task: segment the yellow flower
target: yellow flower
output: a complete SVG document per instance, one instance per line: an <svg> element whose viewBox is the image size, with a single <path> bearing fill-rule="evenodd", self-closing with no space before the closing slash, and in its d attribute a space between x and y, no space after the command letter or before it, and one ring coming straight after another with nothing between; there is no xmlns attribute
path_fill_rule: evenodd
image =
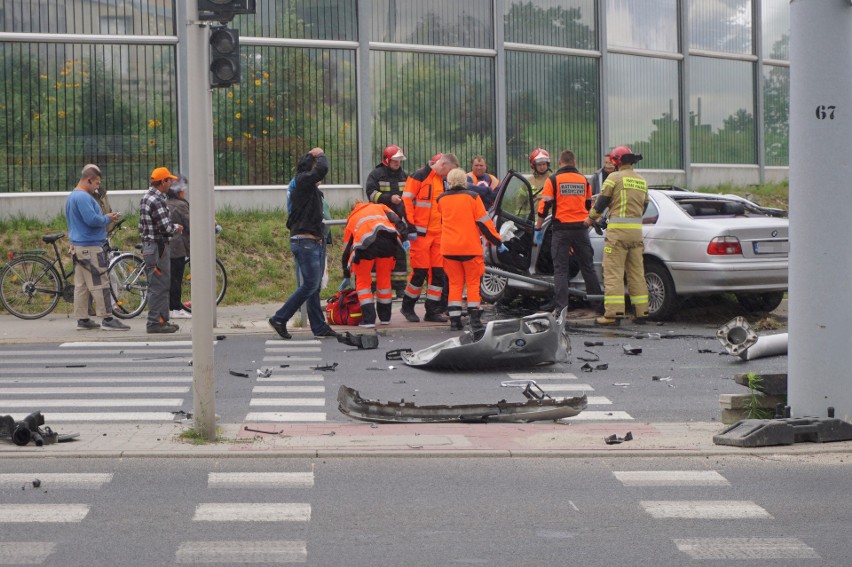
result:
<svg viewBox="0 0 852 567"><path fill-rule="evenodd" d="M245 132L243 133L243 137L247 139L251 139L252 137L251 133Z"/></svg>
<svg viewBox="0 0 852 567"><path fill-rule="evenodd" d="M233 138L229 136L225 138L227 143L231 143L233 142Z"/></svg>
<svg viewBox="0 0 852 567"><path fill-rule="evenodd" d="M269 77L269 73L264 71L262 75L264 79L268 79Z"/></svg>
<svg viewBox="0 0 852 567"><path fill-rule="evenodd" d="M229 98L233 98L233 96L234 96L232 91L228 91L227 93L227 97Z"/></svg>
<svg viewBox="0 0 852 567"><path fill-rule="evenodd" d="M255 81L255 85L258 86L259 86L263 83L262 82L260 79L256 79Z"/></svg>
<svg viewBox="0 0 852 567"><path fill-rule="evenodd" d="M35 121L36 120L40 119L40 113L34 113L32 117Z"/></svg>
<svg viewBox="0 0 852 567"><path fill-rule="evenodd" d="M149 119L148 123L148 127L149 129L153 129L155 126L155 120L151 119Z"/></svg>
<svg viewBox="0 0 852 567"><path fill-rule="evenodd" d="M249 105L253 105L254 102L253 99L248 99L248 103Z"/></svg>
<svg viewBox="0 0 852 567"><path fill-rule="evenodd" d="M274 121L274 117L270 116L266 116L265 118L267 122L272 122Z"/></svg>
<svg viewBox="0 0 852 567"><path fill-rule="evenodd" d="M241 118L241 114L242 113L238 112L234 114L235 118L239 119Z"/></svg>
<svg viewBox="0 0 852 567"><path fill-rule="evenodd" d="M65 117L67 112L59 110L61 111L58 111L58 116L61 117Z"/></svg>
<svg viewBox="0 0 852 567"><path fill-rule="evenodd" d="M45 74L43 74L39 76L41 77L39 78L43 79L47 79L49 77Z"/></svg>
<svg viewBox="0 0 852 567"><path fill-rule="evenodd" d="M264 129L263 131L262 129L262 134L265 135L269 134L268 133L268 131Z"/></svg>
<svg viewBox="0 0 852 567"><path fill-rule="evenodd" d="M153 139L149 139L148 144L148 145L152 147L156 146L156 140L152 138Z"/></svg>

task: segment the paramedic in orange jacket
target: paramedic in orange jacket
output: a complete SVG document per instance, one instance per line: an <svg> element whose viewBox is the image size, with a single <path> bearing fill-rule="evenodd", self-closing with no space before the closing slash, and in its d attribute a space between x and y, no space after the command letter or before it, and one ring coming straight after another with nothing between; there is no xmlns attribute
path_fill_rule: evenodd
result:
<svg viewBox="0 0 852 567"><path fill-rule="evenodd" d="M429 165L416 171L408 178L402 198L406 211L406 219L409 225L410 259L412 270L404 295L400 312L409 322L420 322L419 318L414 311L414 306L419 298L423 284L428 280L425 321L440 322L448 321L441 314L441 297L444 280L443 260L440 249L441 237L441 216L435 205L437 198L444 192L444 179L450 170L459 166L458 158L452 154L443 154L432 159Z"/></svg>
<svg viewBox="0 0 852 567"><path fill-rule="evenodd" d="M458 167L447 174L447 190L437 199L437 206L442 218L441 252L445 271L449 281L448 311L452 330L461 330L462 301L465 285L467 289L467 305L472 330L482 329L481 318L482 314L480 288L480 280L485 271L482 244L480 234L493 245L506 250L478 194L467 189L466 173Z"/></svg>
<svg viewBox="0 0 852 567"><path fill-rule="evenodd" d="M542 191L535 228L534 241L537 246L541 246L543 241L542 223L552 209L551 234L551 252L554 268L554 296L552 302L543 309L560 312L569 305L569 263L571 250L580 267L587 294L599 296L603 293L593 263L593 251L585 221L591 207L592 189L586 177L577 170L575 154L568 149L560 154L558 171L548 178ZM597 308L598 302L592 304Z"/></svg>
<svg viewBox="0 0 852 567"><path fill-rule="evenodd" d="M381 324L386 325L390 322L392 297L391 274L394 267L396 254L407 241L400 241L407 233L406 222L384 204L357 202L349 216L344 231L345 248L342 257L344 276L354 275L356 289L362 314L362 320L359 326L365 328L374 328L377 314ZM376 294L377 306L374 302L372 288L372 273L374 265L376 276Z"/></svg>

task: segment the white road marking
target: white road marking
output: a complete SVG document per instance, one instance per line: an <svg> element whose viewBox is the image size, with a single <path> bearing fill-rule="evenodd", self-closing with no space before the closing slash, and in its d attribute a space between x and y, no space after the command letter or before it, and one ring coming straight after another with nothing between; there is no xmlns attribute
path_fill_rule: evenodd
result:
<svg viewBox="0 0 852 567"><path fill-rule="evenodd" d="M10 473L0 474L0 487L7 488L19 488L26 484L31 484L34 479L41 481L41 487L48 490L60 488L65 489L97 489L110 482L113 477L113 473L37 473Z"/></svg>
<svg viewBox="0 0 852 567"><path fill-rule="evenodd" d="M729 559L736 560L798 559L821 559L817 552L797 538L686 538L673 540L678 549L688 554L692 559L719 560Z"/></svg>
<svg viewBox="0 0 852 567"><path fill-rule="evenodd" d="M325 391L325 386L254 386L252 392L254 394L270 393L277 394L287 394L324 393Z"/></svg>
<svg viewBox="0 0 852 567"><path fill-rule="evenodd" d="M606 397L600 396L587 396L587 405L612 405L613 402Z"/></svg>
<svg viewBox="0 0 852 567"><path fill-rule="evenodd" d="M141 350L126 351L120 348L105 348L103 349L78 350L68 349L62 351L38 350L26 350L14 351L16 350L3 351L4 357L9 356L36 356L41 358L46 357L60 357L64 358L69 355L74 355L113 354L117 355L128 354L135 356L139 356L161 354L171 354L176 355L184 353L191 356L191 348L171 349L164 349L156 348ZM100 344L105 347L105 342Z"/></svg>
<svg viewBox="0 0 852 567"><path fill-rule="evenodd" d="M605 411L607 410L595 411L585 410L575 416L558 420L558 422L587 421L632 421L634 418L624 411Z"/></svg>
<svg viewBox="0 0 852 567"><path fill-rule="evenodd" d="M289 356L264 356L263 362L285 362L289 361L300 362L310 362L314 361L319 362L323 358L319 357Z"/></svg>
<svg viewBox="0 0 852 567"><path fill-rule="evenodd" d="M697 519L772 519L771 515L763 508L751 501L642 501L641 506L653 517L659 519L668 518Z"/></svg>
<svg viewBox="0 0 852 567"><path fill-rule="evenodd" d="M614 476L625 486L729 486L730 482L716 471L671 471L654 470L650 471L613 471Z"/></svg>
<svg viewBox="0 0 852 567"><path fill-rule="evenodd" d="M569 384L567 383L563 384L539 384L542 390L549 393L551 392L570 391L594 391L594 388L588 384Z"/></svg>
<svg viewBox="0 0 852 567"><path fill-rule="evenodd" d="M17 360L0 360L0 366L4 367L14 365L28 365L22 368L37 366L46 370L53 370L49 366L63 365L59 367L68 367L68 365L81 364L111 363L116 364L141 363L160 365L171 365L175 366L180 365L186 366L189 360L189 356L182 355L174 357L166 357L155 355L149 357L143 354L134 355L132 356L124 356L122 355L110 358L94 358L86 356L76 357L68 357L40 359L31 361Z"/></svg>
<svg viewBox="0 0 852 567"><path fill-rule="evenodd" d="M509 379L520 380L547 380L566 379L570 380L577 379L576 375L572 373L508 373L507 375Z"/></svg>
<svg viewBox="0 0 852 567"><path fill-rule="evenodd" d="M307 503L201 503L196 508L193 521L216 521L225 522L229 521L248 522L268 522L293 521L306 522L310 520L311 512L311 505Z"/></svg>
<svg viewBox="0 0 852 567"><path fill-rule="evenodd" d="M568 500L569 504L572 508L574 510L578 512L580 511L578 507L572 502L574 501Z"/></svg>
<svg viewBox="0 0 852 567"><path fill-rule="evenodd" d="M100 383L112 384L123 383L168 383L193 382L192 376L170 377L140 377L136 378L120 377L106 377L94 378L81 375L73 377L60 377L40 378L26 377L10 378L0 379L0 384L42 384L46 383L59 384Z"/></svg>
<svg viewBox="0 0 852 567"><path fill-rule="evenodd" d="M319 406L321 407L325 405L325 398L251 398L249 405L252 406L287 406L296 407Z"/></svg>
<svg viewBox="0 0 852 567"><path fill-rule="evenodd" d="M181 564L201 564L218 563L231 565L244 564L262 564L279 565L287 563L307 563L307 550L305 541L281 541L277 540L259 541L234 540L229 541L190 541L182 543L176 553L176 563Z"/></svg>
<svg viewBox="0 0 852 567"><path fill-rule="evenodd" d="M48 399L26 400L0 400L0 407L22 408L35 407L47 408L62 407L161 407L183 406L183 399L177 398L162 399L158 398L139 398L125 399L117 398L115 399Z"/></svg>
<svg viewBox="0 0 852 567"><path fill-rule="evenodd" d="M303 340L288 340L284 343L279 339L274 340L266 340L264 344L268 347L275 346L281 346L285 344L288 346L320 345L321 341L317 339Z"/></svg>
<svg viewBox="0 0 852 567"><path fill-rule="evenodd" d="M305 373L310 372L316 370L312 366L294 365L286 365L282 368L273 367L273 369L276 373L279 372L287 373L288 372L298 372Z"/></svg>
<svg viewBox="0 0 852 567"><path fill-rule="evenodd" d="M192 347L192 341L126 341L124 342L108 342L109 346L114 347L126 347L130 348L139 347ZM79 342L71 342L59 344L60 348L74 348L89 347L104 348L105 342L91 342L81 341ZM217 341L213 341L213 344L217 344Z"/></svg>
<svg viewBox="0 0 852 567"><path fill-rule="evenodd" d="M304 353L309 352L321 352L321 347L317 346L289 346L285 347L267 347L264 352L271 353L287 353L300 352Z"/></svg>
<svg viewBox="0 0 852 567"><path fill-rule="evenodd" d="M99 367L91 366L73 367L43 368L32 368L34 367L4 369L4 376L9 375L23 374L54 375L60 374L75 375L108 374L124 374L130 372L134 374L159 374L192 373L192 367L187 364L180 366L176 366L165 368L138 367L130 369L120 369L110 366L103 366Z"/></svg>
<svg viewBox="0 0 852 567"><path fill-rule="evenodd" d="M264 422L317 422L326 421L327 417L325 413L313 412L249 412L243 421L248 422L257 423Z"/></svg>
<svg viewBox="0 0 852 567"><path fill-rule="evenodd" d="M50 422L97 422L120 421L174 421L175 415L169 412L103 412L81 413L55 413L51 412L48 417ZM19 420L26 416L24 414L13 415L13 419Z"/></svg>
<svg viewBox="0 0 852 567"><path fill-rule="evenodd" d="M324 381L324 376L302 376L294 375L292 376L280 376L260 377L256 378L258 382L320 382Z"/></svg>
<svg viewBox="0 0 852 567"><path fill-rule="evenodd" d="M314 486L314 472L239 472L235 473L211 472L208 475L208 488L310 488Z"/></svg>
<svg viewBox="0 0 852 567"><path fill-rule="evenodd" d="M56 523L81 522L88 514L90 507L85 504L41 504L29 503L27 504L0 504L0 523Z"/></svg>
<svg viewBox="0 0 852 567"><path fill-rule="evenodd" d="M0 565L38 565L44 563L47 559L55 550L57 544L54 542L30 541L21 541L17 542L0 542Z"/></svg>
<svg viewBox="0 0 852 567"><path fill-rule="evenodd" d="M172 386L138 387L123 386L115 387L63 387L33 387L11 388L0 388L0 394L7 395L24 395L61 394L65 395L72 394L181 394L190 392L190 386Z"/></svg>

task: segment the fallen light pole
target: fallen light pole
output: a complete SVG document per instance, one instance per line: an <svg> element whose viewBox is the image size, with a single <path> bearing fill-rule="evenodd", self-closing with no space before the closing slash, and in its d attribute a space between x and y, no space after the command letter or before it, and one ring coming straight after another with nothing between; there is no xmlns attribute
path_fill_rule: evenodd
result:
<svg viewBox="0 0 852 567"><path fill-rule="evenodd" d="M716 336L729 354L736 356L744 360L751 360L764 357L788 354L788 333L781 333L773 335L758 336L743 317L737 317L716 330Z"/></svg>

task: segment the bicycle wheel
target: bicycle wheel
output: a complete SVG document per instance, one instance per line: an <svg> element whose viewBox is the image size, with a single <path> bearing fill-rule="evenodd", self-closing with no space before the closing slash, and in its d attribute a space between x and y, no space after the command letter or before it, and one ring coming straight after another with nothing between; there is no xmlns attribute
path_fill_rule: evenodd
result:
<svg viewBox="0 0 852 567"><path fill-rule="evenodd" d="M48 260L37 256L20 256L10 261L2 270L0 274L0 302L7 311L22 319L37 319L43 317L52 311L56 306L62 293L62 281L58 272Z"/></svg>
<svg viewBox="0 0 852 567"><path fill-rule="evenodd" d="M147 279L142 258L132 253L125 253L114 259L110 264L109 271L110 288L114 301L112 314L122 319L130 319L140 314L146 306L148 289Z"/></svg>
<svg viewBox="0 0 852 567"><path fill-rule="evenodd" d="M227 274L223 264L219 259L216 259L215 284L216 302L217 306L223 299L227 289ZM190 262L188 261L185 268L184 277L181 293L181 301L186 311L191 312L191 277Z"/></svg>

